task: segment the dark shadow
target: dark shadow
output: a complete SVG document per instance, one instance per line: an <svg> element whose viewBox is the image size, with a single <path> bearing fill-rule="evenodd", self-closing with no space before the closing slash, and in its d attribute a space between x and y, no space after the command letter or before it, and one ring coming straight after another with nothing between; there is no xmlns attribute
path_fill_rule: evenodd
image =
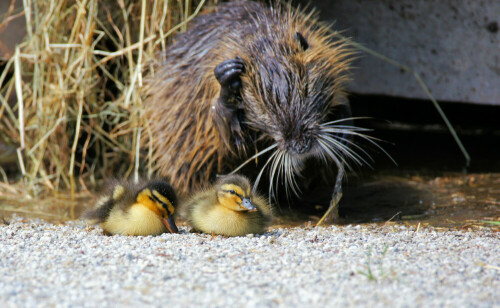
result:
<svg viewBox="0 0 500 308"><path fill-rule="evenodd" d="M432 198L431 194L409 184L402 179L394 177L362 183L352 184L344 188L344 195L339 208L339 214L344 223L353 223L376 222L392 220L409 219L418 219L423 218Z"/></svg>

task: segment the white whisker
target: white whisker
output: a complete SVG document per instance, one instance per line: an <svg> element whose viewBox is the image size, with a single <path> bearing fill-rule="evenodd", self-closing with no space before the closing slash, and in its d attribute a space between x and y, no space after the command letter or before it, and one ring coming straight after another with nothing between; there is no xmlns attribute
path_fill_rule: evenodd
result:
<svg viewBox="0 0 500 308"><path fill-rule="evenodd" d="M360 151L373 162L374 162L374 160L369 153L364 150L364 149L354 142L348 138L344 138L336 135L333 135L332 137L337 139L341 142L345 142L354 147Z"/></svg>
<svg viewBox="0 0 500 308"><path fill-rule="evenodd" d="M340 133L357 136L367 141L373 145L381 151L395 164L397 164L390 154L384 149L376 142L374 141L381 141L383 140L374 137L359 133L350 131L341 131Z"/></svg>
<svg viewBox="0 0 500 308"><path fill-rule="evenodd" d="M283 158L283 152L278 150L278 153L273 159L269 173L270 175L270 181L269 186L270 184L270 190L269 199L271 199L271 196L276 196L277 199L278 185L278 180L280 179L277 179L276 184L276 195L274 192L274 180L276 172L276 168L277 169L280 162Z"/></svg>
<svg viewBox="0 0 500 308"><path fill-rule="evenodd" d="M300 188L296 181L295 176L295 171L293 170L297 170L297 160L292 156L291 156L287 153L285 153L285 158L284 171L286 191L287 197L291 196L288 190L289 185L293 192L296 196L299 196L301 192Z"/></svg>
<svg viewBox="0 0 500 308"><path fill-rule="evenodd" d="M345 145L341 142L335 139L334 136L328 135L326 135L321 137L321 138L332 146L338 149L343 153L350 159L354 161L357 165L361 166L364 164L363 163L371 167L371 164L369 163L361 156L352 149Z"/></svg>
<svg viewBox="0 0 500 308"><path fill-rule="evenodd" d="M320 145L328 156L335 162L337 166L346 165L349 170L353 170L349 163L344 159L344 158L335 148L331 147L327 144L325 142L323 139L319 139L318 141Z"/></svg>
<svg viewBox="0 0 500 308"><path fill-rule="evenodd" d="M290 157L289 155L291 163L289 166L288 170L288 174L291 180L292 188L292 189L297 196L300 194L301 194L300 186L298 184L295 179L295 171L293 170L297 170L298 160L294 157Z"/></svg>
<svg viewBox="0 0 500 308"><path fill-rule="evenodd" d="M234 174L250 162L261 155L264 154L269 151L278 146L277 145L276 143L259 152L254 155L241 164L230 173L230 174Z"/></svg>
<svg viewBox="0 0 500 308"><path fill-rule="evenodd" d="M376 141L383 142L381 139L364 134L360 133L362 131L373 131L370 129L355 126L341 125L328 125L332 122L328 122L321 125L321 131L328 133L336 134L335 138L343 140L354 146L359 149L373 161L370 155L367 155L366 151L362 150L359 146L354 143L347 138L344 138L337 135L350 135L357 136L367 141L376 147L381 151L395 164L397 164L387 151L380 146Z"/></svg>
<svg viewBox="0 0 500 308"><path fill-rule="evenodd" d="M285 192L287 197L289 196L288 186L289 186L288 180L288 176L286 171L285 168L288 163L288 154L286 153L284 153L284 159L282 160L278 170L278 178L279 178L283 177L285 182L284 184L285 188Z"/></svg>
<svg viewBox="0 0 500 308"><path fill-rule="evenodd" d="M373 131L373 129L364 128L355 126L345 125L333 125L323 126L322 124L321 128L325 130L330 129L343 129L353 131Z"/></svg>
<svg viewBox="0 0 500 308"><path fill-rule="evenodd" d="M323 126L338 123L354 120L371 119L371 117L351 117L349 118L338 119L333 121L332 121L321 124Z"/></svg>
<svg viewBox="0 0 500 308"><path fill-rule="evenodd" d="M254 193L256 193L258 185L260 181L262 175L266 167L273 159L278 153L279 151L277 150L270 156L262 168L257 177L254 184L252 191Z"/></svg>
<svg viewBox="0 0 500 308"><path fill-rule="evenodd" d="M327 128L322 128L322 131L330 133L342 134L341 133L354 135L355 134L361 134L358 132L362 130L358 130L348 129L338 128L329 127ZM378 139L376 138L371 136L365 135L367 137L373 139ZM364 130L367 131L373 131L371 130Z"/></svg>
<svg viewBox="0 0 500 308"><path fill-rule="evenodd" d="M345 165L349 168L347 169L351 169L350 165L342 158L344 157L337 157L334 153L331 148L326 145L323 140L318 140L318 141L320 145L335 163L337 166L337 167L341 168L342 165Z"/></svg>

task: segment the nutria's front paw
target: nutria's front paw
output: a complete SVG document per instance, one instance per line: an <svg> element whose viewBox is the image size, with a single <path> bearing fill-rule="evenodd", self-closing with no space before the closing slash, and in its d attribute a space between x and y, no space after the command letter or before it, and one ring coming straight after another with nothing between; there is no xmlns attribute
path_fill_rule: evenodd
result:
<svg viewBox="0 0 500 308"><path fill-rule="evenodd" d="M241 80L240 75L244 72L245 68L242 58L237 57L236 59L227 60L221 63L216 66L214 72L215 76L221 85L222 88L228 90L237 91L241 86Z"/></svg>
<svg viewBox="0 0 500 308"><path fill-rule="evenodd" d="M216 66L214 72L216 78L221 86L219 98L215 107L215 122L224 141L229 150L234 151L233 149L244 150L244 113L242 108L241 85L241 75L245 70L244 62L238 56L237 58L224 61Z"/></svg>

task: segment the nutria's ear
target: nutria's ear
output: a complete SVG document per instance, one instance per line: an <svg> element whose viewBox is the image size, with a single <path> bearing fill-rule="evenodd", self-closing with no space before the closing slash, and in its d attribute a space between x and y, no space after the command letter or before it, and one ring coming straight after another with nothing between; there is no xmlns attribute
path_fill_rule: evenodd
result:
<svg viewBox="0 0 500 308"><path fill-rule="evenodd" d="M303 51L307 50L309 47L309 45L307 41L304 37L300 32L296 32L295 37L295 38L299 43Z"/></svg>

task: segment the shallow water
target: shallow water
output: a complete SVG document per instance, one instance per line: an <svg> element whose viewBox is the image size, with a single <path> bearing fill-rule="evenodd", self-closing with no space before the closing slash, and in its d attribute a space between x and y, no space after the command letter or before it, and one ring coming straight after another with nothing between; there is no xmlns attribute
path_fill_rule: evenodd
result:
<svg viewBox="0 0 500 308"><path fill-rule="evenodd" d="M344 196L341 201L339 213L344 224L383 223L390 221L416 225L420 224L451 228L477 227L481 226L498 229L496 225L485 223L483 221L500 221L500 174L471 174L449 173L434 177L428 176L379 174L365 180L350 178L344 189ZM292 213L285 209L285 214L277 223L285 225L298 225L309 222L312 224L320 218L316 215L301 213Z"/></svg>

